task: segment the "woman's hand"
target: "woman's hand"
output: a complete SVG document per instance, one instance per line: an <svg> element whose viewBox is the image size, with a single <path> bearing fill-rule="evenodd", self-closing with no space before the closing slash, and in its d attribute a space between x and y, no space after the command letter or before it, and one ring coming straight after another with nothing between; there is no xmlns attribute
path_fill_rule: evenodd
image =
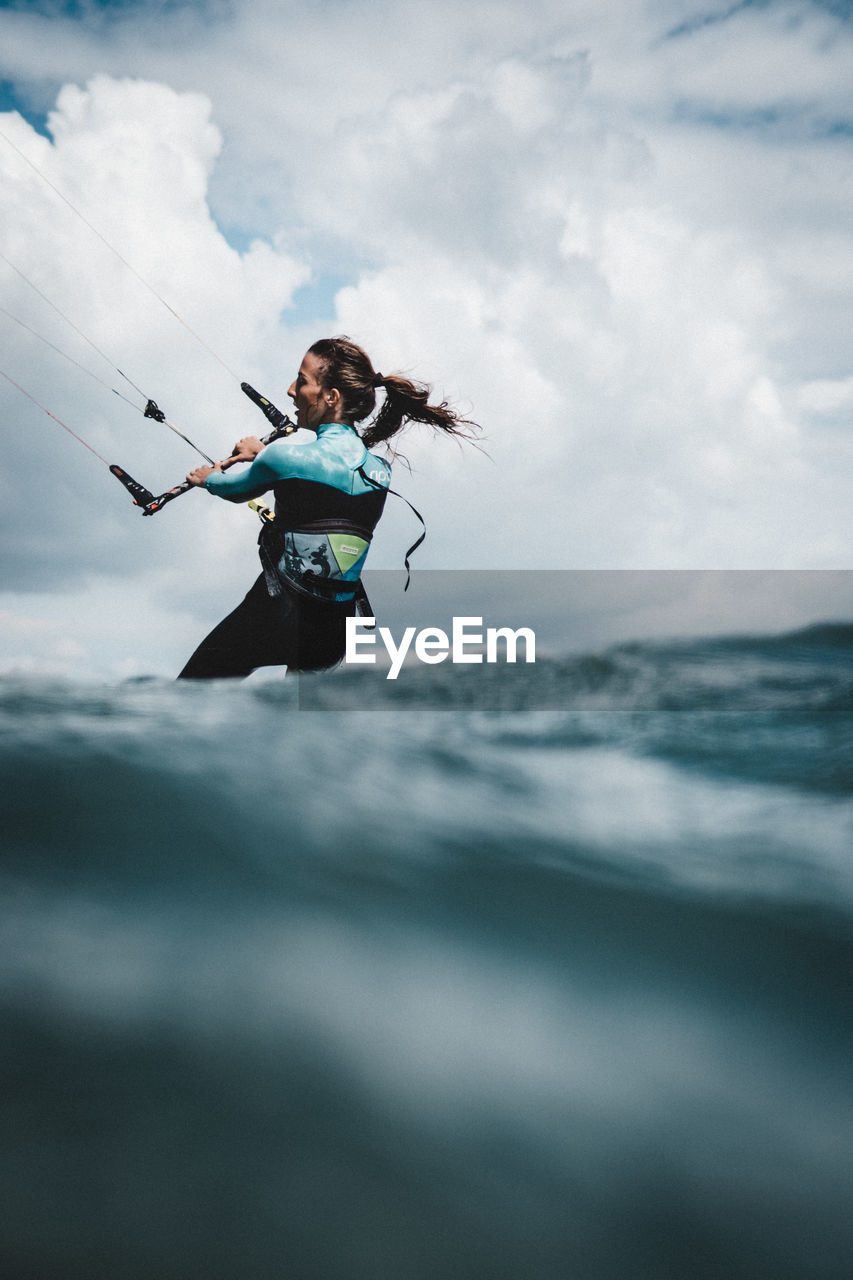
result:
<svg viewBox="0 0 853 1280"><path fill-rule="evenodd" d="M222 471L222 465L218 462L215 466L203 465L199 467L187 474L186 478L189 483L198 487L203 487L209 475L215 471Z"/></svg>
<svg viewBox="0 0 853 1280"><path fill-rule="evenodd" d="M203 487L208 476L213 472L223 472L235 464L242 462L251 462L265 447L259 438L252 436L247 436L238 441L229 457L218 462L213 466L203 465L188 473L186 478L192 484L199 487Z"/></svg>
<svg viewBox="0 0 853 1280"><path fill-rule="evenodd" d="M264 446L260 439L255 436L249 436L241 439L237 442L229 458L222 463L223 467L228 467L238 462L251 462L263 450Z"/></svg>

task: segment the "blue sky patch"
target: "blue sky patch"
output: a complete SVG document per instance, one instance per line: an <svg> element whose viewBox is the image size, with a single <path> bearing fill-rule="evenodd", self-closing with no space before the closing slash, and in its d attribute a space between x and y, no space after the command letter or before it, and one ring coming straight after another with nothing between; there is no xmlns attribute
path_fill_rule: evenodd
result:
<svg viewBox="0 0 853 1280"><path fill-rule="evenodd" d="M309 281L295 291L293 302L282 314L283 323L324 323L333 321L335 312L334 297L340 289L355 283L353 272L319 271L314 273ZM219 229L231 248L243 256L248 252L252 243L261 238L258 234L234 227L227 227L220 225Z"/></svg>
<svg viewBox="0 0 853 1280"><path fill-rule="evenodd" d="M300 324L330 322L334 319L335 310L334 303L335 296L340 289L355 282L350 278L340 274L319 274L295 292L293 306L286 311L285 318L289 320L297 320Z"/></svg>
<svg viewBox="0 0 853 1280"><path fill-rule="evenodd" d="M12 81L5 79L0 79L0 113L16 111L39 133L45 136L49 136L46 128L47 115L45 111L35 110L31 104Z"/></svg>

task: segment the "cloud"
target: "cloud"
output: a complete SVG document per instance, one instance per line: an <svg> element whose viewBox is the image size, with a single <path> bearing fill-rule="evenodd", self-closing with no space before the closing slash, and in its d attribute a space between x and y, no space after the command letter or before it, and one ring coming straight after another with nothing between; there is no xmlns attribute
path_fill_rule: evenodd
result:
<svg viewBox="0 0 853 1280"><path fill-rule="evenodd" d="M664 55L666 96L700 109L748 119L751 112L770 121L781 116L791 123L800 111L809 123L820 125L838 118L850 120L850 67L853 56L853 31L836 16L813 5L790 2L766 5L739 4L723 20L672 36Z"/></svg>
<svg viewBox="0 0 853 1280"><path fill-rule="evenodd" d="M136 6L93 23L4 9L0 17L0 72L31 97L58 92L45 138L9 114L1 127L234 370L280 401L304 347L325 329L361 339L384 370L407 369L457 401L486 426L488 458L413 431L403 446L414 472L397 478L429 520L425 567L837 567L850 563L849 303L851 171L847 133L853 53L849 23L808 3L705 10L674 0L653 12L627 1L620 5L369 5L324 6L322 13L255 2L197 12ZM37 530L24 531L8 496L4 508L10 585L40 589L114 572L116 560L160 608L192 581L199 615L232 606L252 576L254 527L242 511L193 493L152 521L138 521L83 449L4 387L4 412L41 447L14 450L7 493L47 493ZM261 424L233 380L0 140L3 228L0 246L194 439L214 453ZM68 423L151 487L173 483L194 461L185 447L1 319L7 361ZM69 333L1 263L5 304L64 346ZM390 505L371 554L375 567L396 565L410 529L405 508ZM71 335L77 353L110 380L116 376ZM300 312L300 290L312 283L312 313Z"/></svg>

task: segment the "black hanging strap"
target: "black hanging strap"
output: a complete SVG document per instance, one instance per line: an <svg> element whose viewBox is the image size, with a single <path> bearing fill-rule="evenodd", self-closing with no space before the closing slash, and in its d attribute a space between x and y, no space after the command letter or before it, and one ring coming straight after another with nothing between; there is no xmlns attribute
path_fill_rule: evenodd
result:
<svg viewBox="0 0 853 1280"><path fill-rule="evenodd" d="M374 481L364 470L362 464L356 469L362 479L373 487L398 497L403 500L420 522L424 531L416 541L406 552L404 558L404 565L407 571L407 579L404 587L404 591L408 590L411 577L411 570L409 560L410 556L418 549L425 539L426 535L426 526L423 517L403 495Z"/></svg>

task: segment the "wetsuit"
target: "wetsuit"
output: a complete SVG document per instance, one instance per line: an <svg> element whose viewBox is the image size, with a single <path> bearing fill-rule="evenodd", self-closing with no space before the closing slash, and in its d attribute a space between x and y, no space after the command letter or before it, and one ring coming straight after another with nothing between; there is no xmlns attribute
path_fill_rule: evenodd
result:
<svg viewBox="0 0 853 1280"><path fill-rule="evenodd" d="M317 670L337 665L345 651L345 619L355 613L362 569L372 533L382 513L390 478L390 467L382 458L368 452L356 431L345 423L329 423L319 426L316 441L302 446L275 441L258 454L249 467L238 472L212 472L205 483L209 493L239 503L274 490L276 520L262 527L260 549L263 571L241 604L211 632L190 659L178 678L208 678L244 676L262 665L285 665L292 670Z"/></svg>

